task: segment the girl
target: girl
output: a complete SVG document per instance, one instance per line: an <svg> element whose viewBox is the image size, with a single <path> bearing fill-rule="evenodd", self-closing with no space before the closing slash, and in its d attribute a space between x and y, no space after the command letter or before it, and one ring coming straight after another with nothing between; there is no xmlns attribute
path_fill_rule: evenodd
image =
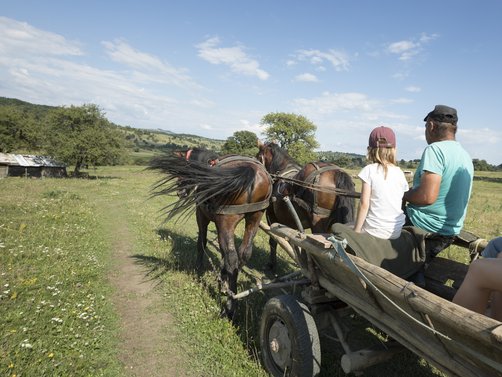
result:
<svg viewBox="0 0 502 377"><path fill-rule="evenodd" d="M382 126L374 129L370 134L367 158L371 163L362 169L358 176L362 181L361 195L354 230L359 233L364 232L376 237L386 239L394 239L399 237L405 221L405 216L402 209L402 197L409 187L403 172L396 164L396 140L395 135L391 128Z"/></svg>

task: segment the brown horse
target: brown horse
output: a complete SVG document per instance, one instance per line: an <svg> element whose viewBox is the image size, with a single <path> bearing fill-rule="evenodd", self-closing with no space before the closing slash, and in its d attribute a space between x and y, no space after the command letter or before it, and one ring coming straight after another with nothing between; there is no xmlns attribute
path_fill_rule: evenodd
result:
<svg viewBox="0 0 502 377"><path fill-rule="evenodd" d="M221 275L222 290L228 295L224 314L233 319L237 301L233 297L237 290L238 271L248 262L252 252L252 242L259 228L259 224L264 213L269 204L272 191L272 179L261 163L251 158L240 156L228 156L220 157L215 165L211 166L207 160L198 160L170 154L152 159L149 168L160 171L168 176L158 182L153 189L153 195L172 195L183 189L186 195L164 208L168 221L178 214L188 215L195 208L198 229L197 252L198 250L196 266L198 271L202 269L207 239L208 223L215 222L223 264ZM236 250L234 235L237 225L244 219L245 221L244 237Z"/></svg>
<svg viewBox="0 0 502 377"><path fill-rule="evenodd" d="M349 223L354 221L354 206L355 186L350 176L340 168L333 164L323 162L309 163L302 167L283 149L274 143L258 143L259 151L257 157L264 165L268 172L274 176L274 184L272 200L266 213L268 224L277 222L295 229L311 229L313 233L328 233L332 223ZM276 261L276 252L277 242L270 237L270 267L275 269ZM297 215L297 220L291 210L285 198L289 199L292 204Z"/></svg>
<svg viewBox="0 0 502 377"><path fill-rule="evenodd" d="M205 163L209 166L214 166L218 162L219 158L218 154L210 150L203 148L192 148L184 150L178 150L173 152L175 156L179 157L188 161L197 161L203 163ZM185 186L185 182L181 178L177 178L179 179L177 195L181 198L186 197L189 193Z"/></svg>

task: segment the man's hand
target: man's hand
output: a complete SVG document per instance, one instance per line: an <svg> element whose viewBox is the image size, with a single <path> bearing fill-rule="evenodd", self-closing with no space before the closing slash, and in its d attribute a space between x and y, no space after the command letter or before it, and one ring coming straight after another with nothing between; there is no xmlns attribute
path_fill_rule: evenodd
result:
<svg viewBox="0 0 502 377"><path fill-rule="evenodd" d="M403 200L415 205L428 205L433 204L436 200L438 196L441 182L441 176L435 173L424 171L424 173L422 174L419 186L408 191L404 193Z"/></svg>

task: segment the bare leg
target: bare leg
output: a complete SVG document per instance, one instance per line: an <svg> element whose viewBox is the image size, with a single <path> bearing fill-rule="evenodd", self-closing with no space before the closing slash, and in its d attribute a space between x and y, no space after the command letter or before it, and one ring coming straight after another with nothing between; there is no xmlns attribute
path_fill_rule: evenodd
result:
<svg viewBox="0 0 502 377"><path fill-rule="evenodd" d="M502 258L493 259L493 258L475 260L470 266L464 281L455 296L453 302L478 313L485 314L490 294L494 291L502 292ZM497 312L499 308L494 308Z"/></svg>
<svg viewBox="0 0 502 377"><path fill-rule="evenodd" d="M497 320L502 322L502 291L496 291L492 293L491 310L491 317ZM499 254L498 252L497 260L502 260L502 252L500 252Z"/></svg>

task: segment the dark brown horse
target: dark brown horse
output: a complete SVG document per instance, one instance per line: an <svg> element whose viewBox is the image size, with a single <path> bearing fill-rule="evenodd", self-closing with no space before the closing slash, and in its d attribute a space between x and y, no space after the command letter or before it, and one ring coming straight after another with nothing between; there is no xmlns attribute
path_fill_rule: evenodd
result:
<svg viewBox="0 0 502 377"><path fill-rule="evenodd" d="M174 151L174 155L186 160L187 161L197 161L202 163L206 163L208 166L212 166L216 165L219 159L219 155L213 151L203 148L192 148L185 150L180 150ZM178 184L178 188L177 195L181 198L186 197L189 193L185 186L185 183L182 178L178 177L180 181Z"/></svg>
<svg viewBox="0 0 502 377"><path fill-rule="evenodd" d="M272 179L261 163L251 158L240 156L221 156L213 167L207 161L188 158L172 154L152 159L150 167L167 175L153 187L153 195L172 195L183 189L186 195L181 197L175 202L165 207L168 221L178 214L189 215L195 206L198 231L196 268L200 271L203 266L203 259L207 242L207 233L209 222L215 222L223 264L221 274L222 290L228 294L225 310L227 317L232 318L237 304L233 297L237 290L237 279L239 270L246 264L252 254L252 242L259 228L259 224L264 213L269 204L272 191ZM245 219L245 229L241 244L236 248L234 236L237 224Z"/></svg>
<svg viewBox="0 0 502 377"><path fill-rule="evenodd" d="M332 223L349 223L354 221L354 207L355 187L350 175L345 172L340 168L333 164L323 162L309 163L301 167L285 150L274 143L258 143L259 151L257 157L264 165L267 170L274 178L274 184L272 201L266 213L268 224L277 222L295 229L301 228L306 229L311 229L313 233L328 233ZM275 269L277 242L271 237L269 241L271 251L270 260L270 267ZM289 199L293 206L300 224L299 224L284 198Z"/></svg>

